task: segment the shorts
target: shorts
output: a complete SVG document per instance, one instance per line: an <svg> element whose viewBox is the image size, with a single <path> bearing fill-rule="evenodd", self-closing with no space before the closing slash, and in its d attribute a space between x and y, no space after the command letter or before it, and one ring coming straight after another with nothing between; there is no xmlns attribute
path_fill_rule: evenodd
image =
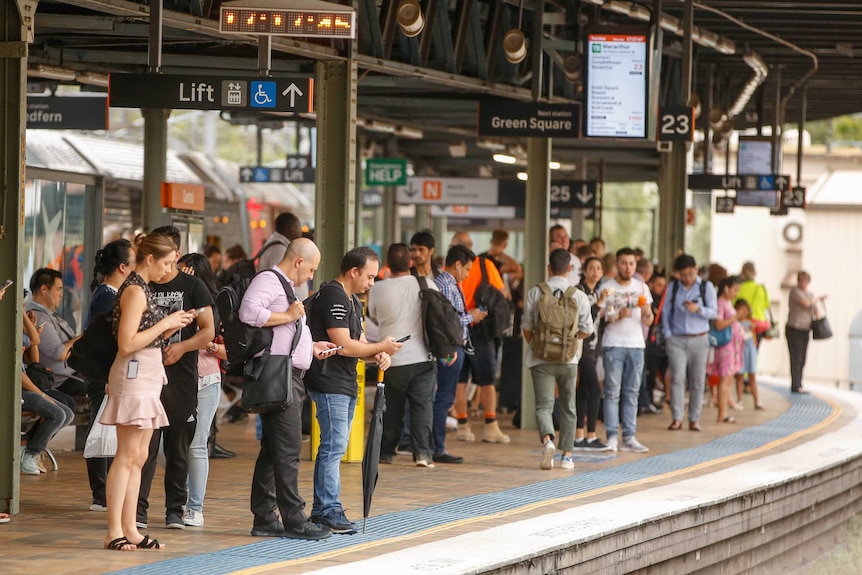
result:
<svg viewBox="0 0 862 575"><path fill-rule="evenodd" d="M459 382L468 382L472 373L472 382L478 386L494 385L496 378L496 368L497 350L493 340L487 341L475 338L472 342L475 350L474 355L469 355L465 354L465 360L459 378Z"/></svg>

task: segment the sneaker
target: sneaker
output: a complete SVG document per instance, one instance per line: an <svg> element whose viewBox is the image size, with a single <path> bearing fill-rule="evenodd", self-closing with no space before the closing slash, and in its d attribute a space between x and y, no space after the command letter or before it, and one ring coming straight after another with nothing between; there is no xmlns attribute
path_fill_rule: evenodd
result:
<svg viewBox="0 0 862 575"><path fill-rule="evenodd" d="M417 467L434 468L435 464L424 459L420 459L415 461L415 466Z"/></svg>
<svg viewBox="0 0 862 575"><path fill-rule="evenodd" d="M296 526L285 528L279 536L291 539L314 540L319 540L331 537L332 533L329 527L321 524L316 524L310 521L306 521Z"/></svg>
<svg viewBox="0 0 862 575"><path fill-rule="evenodd" d="M167 529L185 529L185 525L181 516L176 514L171 513L166 516L166 520L165 524Z"/></svg>
<svg viewBox="0 0 862 575"><path fill-rule="evenodd" d="M280 521L275 521L265 525L254 526L251 531L251 535L257 537L283 537L285 534L285 530Z"/></svg>
<svg viewBox="0 0 862 575"><path fill-rule="evenodd" d="M38 467L38 455L34 455L26 451L26 449L22 448L20 460L20 471L22 474L35 475L40 475L40 471Z"/></svg>
<svg viewBox="0 0 862 575"><path fill-rule="evenodd" d="M399 444L396 448L395 453L398 455L413 455L412 447L413 449L412 443L404 442Z"/></svg>
<svg viewBox="0 0 862 575"><path fill-rule="evenodd" d="M586 450L589 451L609 451L610 449L609 445L603 442L600 439L597 438L587 441Z"/></svg>
<svg viewBox="0 0 862 575"><path fill-rule="evenodd" d="M561 457L560 464L560 469L570 470L574 469L574 464L572 456L565 456L565 455Z"/></svg>
<svg viewBox="0 0 862 575"><path fill-rule="evenodd" d="M575 439L573 446L573 450L578 451L583 451L587 450L589 441L585 438Z"/></svg>
<svg viewBox="0 0 862 575"><path fill-rule="evenodd" d="M608 450L615 452L619 451L618 450L618 439L615 435L614 437L609 437L607 443Z"/></svg>
<svg viewBox="0 0 862 575"><path fill-rule="evenodd" d="M139 529L147 529L149 524L145 521L137 520L136 523L136 527Z"/></svg>
<svg viewBox="0 0 862 575"><path fill-rule="evenodd" d="M356 524L348 520L343 511L334 511L325 516L312 516L309 521L329 528L330 531L335 534L353 534L357 532L357 528Z"/></svg>
<svg viewBox="0 0 862 575"><path fill-rule="evenodd" d="M620 449L621 451L641 453L645 453L649 451L649 448L643 445L637 441L635 437L628 438L624 438L623 443Z"/></svg>
<svg viewBox="0 0 862 575"><path fill-rule="evenodd" d="M555 444L550 439L545 442L542 452L540 463L540 470L549 470L553 469L554 457L556 450Z"/></svg>
<svg viewBox="0 0 862 575"><path fill-rule="evenodd" d="M446 423L446 431L456 431L458 426L456 418L449 416L447 416Z"/></svg>
<svg viewBox="0 0 862 575"><path fill-rule="evenodd" d="M98 503L94 503L90 505L89 510L94 511L102 512L106 512L108 508L104 505Z"/></svg>
<svg viewBox="0 0 862 575"><path fill-rule="evenodd" d="M193 509L187 508L183 516L183 521L184 525L188 526L197 527L204 525L204 517L202 513Z"/></svg>

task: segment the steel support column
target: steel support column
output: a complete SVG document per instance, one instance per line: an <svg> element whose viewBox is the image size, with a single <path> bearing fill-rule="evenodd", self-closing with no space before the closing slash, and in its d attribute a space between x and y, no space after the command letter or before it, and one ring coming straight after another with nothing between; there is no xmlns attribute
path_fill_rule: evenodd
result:
<svg viewBox="0 0 862 575"><path fill-rule="evenodd" d="M527 145L527 169L528 177L526 191L525 237L536 240L525 242L524 285L527 290L545 280L548 257L548 245L547 238L550 213L550 175L549 162L551 158L551 140L547 138L529 138ZM529 371L524 363L522 369L521 409L521 429L536 429L535 406L535 396Z"/></svg>
<svg viewBox="0 0 862 575"><path fill-rule="evenodd" d="M6 290L4 299L0 304L0 324L20 328L0 330L0 375L4 384L0 386L0 409L6 410L0 424L0 511L19 512L19 475L21 380L22 291L24 202L27 38L26 19L31 22L37 3L11 0L0 0L0 219L0 277L14 279L14 285Z"/></svg>
<svg viewBox="0 0 862 575"><path fill-rule="evenodd" d="M414 232L430 229L431 225L431 218L430 214L431 206L426 204L417 204L415 207L414 228Z"/></svg>
<svg viewBox="0 0 862 575"><path fill-rule="evenodd" d="M338 275L342 257L346 251L354 247L356 220L356 151L357 66L353 58L342 61L319 61L316 68L317 156L315 225L317 243L322 255L318 276L321 281L328 281Z"/></svg>
<svg viewBox="0 0 862 575"><path fill-rule="evenodd" d="M161 198L161 184L166 179L167 157L168 119L172 111L161 109L141 109L144 120L144 169L141 214L142 212L142 227L146 233L157 227L170 224L170 217L166 209L162 207Z"/></svg>
<svg viewBox="0 0 862 575"><path fill-rule="evenodd" d="M685 250L685 230L687 175L686 166L686 148L685 143L673 142L672 150L661 155L658 183L660 197L659 212L659 241L656 255L664 265L671 266L678 252Z"/></svg>

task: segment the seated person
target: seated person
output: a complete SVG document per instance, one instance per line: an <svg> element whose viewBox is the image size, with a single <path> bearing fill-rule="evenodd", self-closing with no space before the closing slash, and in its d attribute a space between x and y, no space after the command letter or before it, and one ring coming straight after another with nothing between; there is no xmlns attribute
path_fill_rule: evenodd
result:
<svg viewBox="0 0 862 575"><path fill-rule="evenodd" d="M61 402L53 399L39 389L26 374L22 372L22 412L29 412L39 416L40 420L24 435L23 440L27 443L21 447L20 469L23 474L39 475L40 471L38 459L47 446L48 442L54 437L59 430L72 423L74 416L73 410Z"/></svg>
<svg viewBox="0 0 862 575"><path fill-rule="evenodd" d="M86 394L86 386L83 380L74 376L74 370L65 365L72 346L79 338L71 327L56 311L63 300L63 289L62 276L59 271L46 268L42 268L35 271L30 281L31 298L25 305L26 312L34 312L36 317L36 327L41 329L38 346L40 362L53 371L55 379L55 388L47 393L52 397L65 403L74 409L74 401L70 396L82 395Z"/></svg>

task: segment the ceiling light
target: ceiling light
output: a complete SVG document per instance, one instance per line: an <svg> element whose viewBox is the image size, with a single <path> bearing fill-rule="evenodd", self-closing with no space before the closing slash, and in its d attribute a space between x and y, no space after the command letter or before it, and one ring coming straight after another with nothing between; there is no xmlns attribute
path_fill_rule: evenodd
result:
<svg viewBox="0 0 862 575"><path fill-rule="evenodd" d="M64 81L74 81L76 78L76 72L73 70L56 66L46 65L40 65L42 64L27 68L27 75L29 76Z"/></svg>
<svg viewBox="0 0 862 575"><path fill-rule="evenodd" d="M662 13L659 18L659 24L664 31L676 34L681 34L683 30L681 20L668 14Z"/></svg>
<svg viewBox="0 0 862 575"><path fill-rule="evenodd" d="M513 156L505 154L499 153L493 154L493 160L499 163L508 164L514 164L517 162L517 158Z"/></svg>
<svg viewBox="0 0 862 575"><path fill-rule="evenodd" d="M528 180L528 176L527 172L518 172L517 174L517 178L522 181L526 181Z"/></svg>
<svg viewBox="0 0 862 575"><path fill-rule="evenodd" d="M717 44L719 40L719 36L717 33L707 30L701 30L700 40L700 44L708 48L716 48Z"/></svg>
<svg viewBox="0 0 862 575"><path fill-rule="evenodd" d="M479 140L475 143L477 147L493 151L502 151L506 149L506 145L502 143L491 140Z"/></svg>
<svg viewBox="0 0 862 575"><path fill-rule="evenodd" d="M402 0L398 6L396 18L403 34L408 37L414 37L421 33L424 28L425 23L420 4L417 0Z"/></svg>
<svg viewBox="0 0 862 575"><path fill-rule="evenodd" d="M583 63L581 55L577 53L573 53L566 56L563 60L562 70L566 78L571 82L579 82L582 76Z"/></svg>
<svg viewBox="0 0 862 575"><path fill-rule="evenodd" d="M557 170L561 168L561 163L556 161L550 161L548 165L551 170Z"/></svg>
<svg viewBox="0 0 862 575"><path fill-rule="evenodd" d="M716 51L723 54L730 55L735 54L736 48L735 43L731 40L722 36L715 47Z"/></svg>
<svg viewBox="0 0 862 575"><path fill-rule="evenodd" d="M425 136L422 130L414 127L400 125L395 128L394 135L409 139L421 139Z"/></svg>
<svg viewBox="0 0 862 575"><path fill-rule="evenodd" d="M450 155L453 158L462 158L466 157L467 153L467 144L463 141L454 143L450 143L448 146Z"/></svg>
<svg viewBox="0 0 862 575"><path fill-rule="evenodd" d="M505 33L503 39L503 48L506 59L513 64L517 64L521 62L525 59L527 53L525 37L523 33L520 29L514 28Z"/></svg>
<svg viewBox="0 0 862 575"><path fill-rule="evenodd" d="M646 7L639 4L635 4L633 3L629 12L629 16L635 19L640 20L645 22L649 22L652 16L652 12Z"/></svg>

